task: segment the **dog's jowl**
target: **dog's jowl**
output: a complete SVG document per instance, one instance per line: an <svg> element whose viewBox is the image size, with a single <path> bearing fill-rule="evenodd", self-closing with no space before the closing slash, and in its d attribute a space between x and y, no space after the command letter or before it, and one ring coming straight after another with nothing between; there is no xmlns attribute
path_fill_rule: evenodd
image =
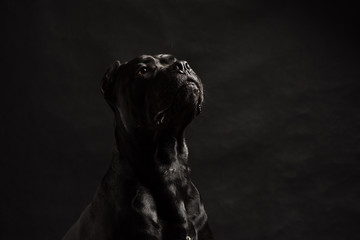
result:
<svg viewBox="0 0 360 240"><path fill-rule="evenodd" d="M115 61L109 68L103 77L101 87L105 99L113 110L115 117L115 139L113 149L113 155L110 167L98 188L93 199L77 221L65 235L64 240L80 239L87 240L108 240L113 239L122 240L204 240L213 239L208 225L207 216L198 191L190 179L190 169L188 163L188 151L184 136L185 127L200 113L203 100L203 87L200 79L187 62L178 60L171 55L163 54L159 55L143 55L128 62Z"/></svg>

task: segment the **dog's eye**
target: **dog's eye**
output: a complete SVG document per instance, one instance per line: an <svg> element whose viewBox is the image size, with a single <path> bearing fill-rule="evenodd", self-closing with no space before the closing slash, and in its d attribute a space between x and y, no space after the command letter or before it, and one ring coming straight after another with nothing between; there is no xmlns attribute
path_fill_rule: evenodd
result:
<svg viewBox="0 0 360 240"><path fill-rule="evenodd" d="M146 67L142 67L138 70L137 75L140 76L141 76L146 73L149 69Z"/></svg>

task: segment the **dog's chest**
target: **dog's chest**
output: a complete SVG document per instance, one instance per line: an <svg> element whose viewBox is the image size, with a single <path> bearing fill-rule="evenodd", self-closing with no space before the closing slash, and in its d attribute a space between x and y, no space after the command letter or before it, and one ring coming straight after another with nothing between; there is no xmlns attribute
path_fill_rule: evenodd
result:
<svg viewBox="0 0 360 240"><path fill-rule="evenodd" d="M132 208L136 211L137 219L140 229L143 229L147 235L151 235L160 239L164 229L172 225L184 232L187 237L190 228L194 231L197 226L199 226L198 221L203 214L204 211L200 199L199 193L189 178L189 169L186 167L179 164L172 164L167 166L159 166L158 172L161 183L155 191L143 186L139 186L136 195L132 201Z"/></svg>

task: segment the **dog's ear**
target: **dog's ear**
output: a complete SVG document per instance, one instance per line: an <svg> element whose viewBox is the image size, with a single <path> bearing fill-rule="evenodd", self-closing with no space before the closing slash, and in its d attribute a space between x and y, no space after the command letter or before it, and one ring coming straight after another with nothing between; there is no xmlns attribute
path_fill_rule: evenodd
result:
<svg viewBox="0 0 360 240"><path fill-rule="evenodd" d="M113 64L110 65L102 79L101 86L101 90L104 97L106 98L110 97L111 92L114 82L114 78L118 69L121 65L120 61L116 60Z"/></svg>

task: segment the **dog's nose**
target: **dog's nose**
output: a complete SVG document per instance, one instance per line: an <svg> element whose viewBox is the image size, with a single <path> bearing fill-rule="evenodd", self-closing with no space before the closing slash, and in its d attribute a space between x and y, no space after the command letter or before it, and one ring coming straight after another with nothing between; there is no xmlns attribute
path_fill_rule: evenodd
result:
<svg viewBox="0 0 360 240"><path fill-rule="evenodd" d="M182 73L184 73L191 70L191 68L187 62L188 61L178 61L173 64L173 69Z"/></svg>

